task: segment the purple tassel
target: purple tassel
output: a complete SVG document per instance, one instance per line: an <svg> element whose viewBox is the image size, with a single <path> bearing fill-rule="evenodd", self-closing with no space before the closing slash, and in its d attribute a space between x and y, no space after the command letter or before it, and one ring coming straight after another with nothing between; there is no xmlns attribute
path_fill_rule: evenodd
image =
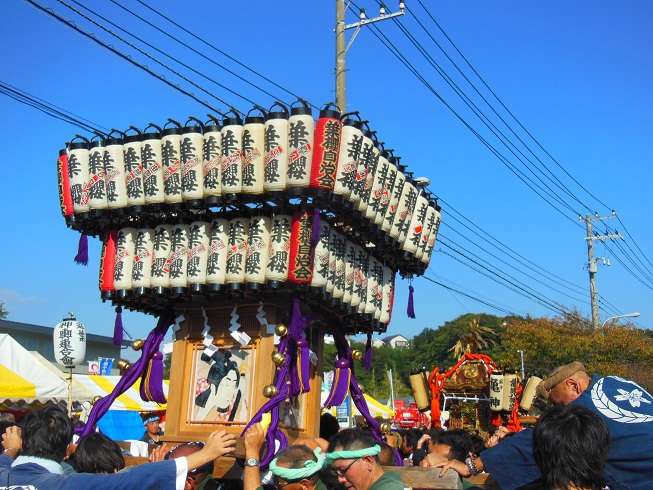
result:
<svg viewBox="0 0 653 490"><path fill-rule="evenodd" d="M115 310L116 314L113 339L113 344L117 346L121 346L124 340L123 333L122 311L122 307L119 305Z"/></svg>
<svg viewBox="0 0 653 490"><path fill-rule="evenodd" d="M86 234L82 233L79 240L78 247L78 252L74 259L75 263L86 266L88 263L88 238Z"/></svg>
<svg viewBox="0 0 653 490"><path fill-rule="evenodd" d="M167 402L163 389L163 373L164 369L163 362L163 354L158 350L153 356L148 366L147 372L143 378L144 383L141 386L142 390L145 394L148 401L152 401L163 404Z"/></svg>
<svg viewBox="0 0 653 490"><path fill-rule="evenodd" d="M409 285L409 293L407 309L407 314L409 318L416 318L414 308L414 299L413 297L414 289L412 285Z"/></svg>
<svg viewBox="0 0 653 490"><path fill-rule="evenodd" d="M299 350L299 378L301 386L301 393L305 393L310 392L310 351L308 347L308 343L306 339L301 339L296 342Z"/></svg>
<svg viewBox="0 0 653 490"><path fill-rule="evenodd" d="M79 434L81 438L93 432L97 422L109 409L112 403L138 380L148 367L150 361L157 351L169 328L174 322L175 316L173 310L168 310L163 313L158 322L156 327L149 334L143 348L141 356L137 362L130 367L127 371L120 379L111 393L97 401L93 406L87 422L84 426L75 428L75 433ZM143 385L141 382L141 397L143 394Z"/></svg>
<svg viewBox="0 0 653 490"><path fill-rule="evenodd" d="M335 364L335 372L334 381L329 395L324 405L327 408L340 405L343 403L348 392L351 378L350 362L346 359L338 359Z"/></svg>
<svg viewBox="0 0 653 490"><path fill-rule="evenodd" d="M318 243L321 237L320 220L320 209L316 207L314 210L314 214L312 230L311 239L311 243L314 247Z"/></svg>
<svg viewBox="0 0 653 490"><path fill-rule="evenodd" d="M363 366L366 371L370 371L371 367L372 355L372 337L371 333L368 333L367 338L366 348L365 355L363 361Z"/></svg>

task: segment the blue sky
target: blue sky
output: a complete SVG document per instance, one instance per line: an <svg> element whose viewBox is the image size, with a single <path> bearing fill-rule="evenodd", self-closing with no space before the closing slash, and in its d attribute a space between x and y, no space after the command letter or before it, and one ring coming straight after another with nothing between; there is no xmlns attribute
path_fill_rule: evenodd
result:
<svg viewBox="0 0 653 490"><path fill-rule="evenodd" d="M418 24L418 19L488 99L492 97L421 7L422 3L502 102L558 163L552 162L520 128L515 130L570 193L563 199L573 205L558 212L521 182L450 110L391 54L368 27L360 32L347 55L347 109L357 111L415 174L430 177L431 191L442 199L443 223L427 277L501 308L496 309L421 278L415 281L417 320L405 316L408 283L398 280L394 317L387 334L414 335L465 313L555 315L554 311L513 290L532 289L540 296L589 315L587 249L577 213L619 214L607 223L627 238L621 246L635 258L635 265L611 243L614 253L597 243L595 256L610 258L611 267L600 267L596 283L604 305L601 317L640 311L636 325L648 328L653 317L651 298L653 266L647 262L653 239L648 211L653 135L652 3L647 1L539 2L503 1L490 2L410 0L408 14L398 20L476 104L483 103ZM0 140L7 156L0 185L0 214L3 230L0 245L0 298L9 310L11 320L53 326L72 310L92 333L111 335L114 318L113 307L101 303L97 283L100 242L91 239L89 267L74 265L78 234L66 228L58 207L55 164L59 149L81 130L0 94ZM107 128L145 127L150 121L162 125L168 117L184 122L191 115L205 120L207 109L52 20L20 0L6 0L0 6L0 81ZM176 2L161 0L148 3L233 57L318 107L334 100L335 2ZM93 10L261 106L270 107L275 100L148 27L108 0L90 2ZM417 51L391 19L376 25L453 109L518 167L523 167L488 131ZM170 25L138 3L116 0L287 103L295 99ZM180 66L178 71L245 113L252 104ZM44 3L124 52L132 50L53 0ZM135 337L144 337L156 320L141 313L125 314L125 327ZM515 270L516 261L491 246L499 241L528 261ZM225 105L185 82L178 82L223 112ZM376 16L377 1L358 0L355 4ZM497 282L493 266L509 277L512 290ZM160 74L166 70L135 52L133 56ZM357 9L347 13L347 23L356 21ZM500 126L500 119L483 106L492 121ZM485 243L470 230L492 237ZM153 51L153 55L171 65L176 64Z"/></svg>

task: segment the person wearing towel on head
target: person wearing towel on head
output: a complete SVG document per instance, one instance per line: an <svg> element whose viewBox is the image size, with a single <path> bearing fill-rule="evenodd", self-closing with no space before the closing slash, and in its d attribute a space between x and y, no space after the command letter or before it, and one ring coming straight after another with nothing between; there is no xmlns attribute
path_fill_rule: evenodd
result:
<svg viewBox="0 0 653 490"><path fill-rule="evenodd" d="M607 462L603 473L607 484L611 490L642 490L651 488L653 480L653 397L636 383L627 379L613 376L588 375L582 363L574 362L556 369L537 387L538 395L558 404L568 405L572 404L586 407L598 414L608 426L612 441ZM444 471L451 467L464 477L470 476L484 470L491 474L503 490L514 490L540 479L541 475L533 455L533 432L529 428L491 448L485 450L479 458L471 459L464 464L457 462L440 463Z"/></svg>

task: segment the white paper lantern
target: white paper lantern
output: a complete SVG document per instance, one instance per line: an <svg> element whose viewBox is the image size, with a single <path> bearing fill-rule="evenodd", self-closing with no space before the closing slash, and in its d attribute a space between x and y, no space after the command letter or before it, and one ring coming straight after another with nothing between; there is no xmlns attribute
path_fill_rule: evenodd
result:
<svg viewBox="0 0 653 490"><path fill-rule="evenodd" d="M407 234L402 246L403 250L415 256L420 245L425 228L426 219L429 207L428 202L425 196L419 194L409 226Z"/></svg>
<svg viewBox="0 0 653 490"><path fill-rule="evenodd" d="M381 311L381 315L379 321L386 326L390 323L394 296L394 283L395 275L389 267L384 266L383 271L382 290L383 298Z"/></svg>
<svg viewBox="0 0 653 490"><path fill-rule="evenodd" d="M436 206L435 215L435 226L430 230L428 242L421 260L427 265L430 263L431 258L435 243L436 243L438 233L441 220L441 215Z"/></svg>
<svg viewBox="0 0 653 490"><path fill-rule="evenodd" d="M208 252L206 280L209 285L209 290L218 292L221 291L226 281L226 265L229 237L229 221L222 218L216 218L211 223L210 247Z"/></svg>
<svg viewBox="0 0 653 490"><path fill-rule="evenodd" d="M329 250L329 243L330 227L326 220L320 220L320 237L318 242L315 246L313 265L313 272L310 285L312 287L326 291L327 284L329 276L330 263Z"/></svg>
<svg viewBox="0 0 653 490"><path fill-rule="evenodd" d="M164 186L162 157L161 136L160 128L156 127L154 131L147 132L148 128L156 126L152 125L147 127L143 135L143 140L141 144L141 161L143 168L144 201L146 205L158 205L164 202Z"/></svg>
<svg viewBox="0 0 653 490"><path fill-rule="evenodd" d="M303 105L291 108L291 115L288 122L288 162L287 185L292 195L300 195L309 188L311 167L313 155L313 146L315 130L315 124L310 106L302 101Z"/></svg>
<svg viewBox="0 0 653 490"><path fill-rule="evenodd" d="M345 272L345 237L339 233L332 227L329 236L329 258L330 262L329 269L329 276L327 284L327 292L331 294L331 298L340 302L344 294Z"/></svg>
<svg viewBox="0 0 653 490"><path fill-rule="evenodd" d="M223 196L228 200L234 200L242 189L242 140L243 130L241 118L235 113L234 117L225 117L223 120L223 127L221 131L221 142L222 160L221 164L222 174L222 190Z"/></svg>
<svg viewBox="0 0 653 490"><path fill-rule="evenodd" d="M366 175L365 180L361 183L362 187L360 193L360 200L358 206L359 211L365 216L373 216L372 212L368 211L371 195L375 180L376 169L379 162L380 153L376 143L372 139L373 134L369 129L364 132L365 137L370 139L372 146L368 149L365 145L368 143L364 142L364 150L367 154L366 161Z"/></svg>
<svg viewBox="0 0 653 490"><path fill-rule="evenodd" d="M123 139L123 155L124 163L127 206L138 208L145 204L145 200L143 178L142 151L142 144L143 136L139 131L136 135L126 135Z"/></svg>
<svg viewBox="0 0 653 490"><path fill-rule="evenodd" d="M135 243L135 253L132 271L132 286L137 294L142 294L146 288L150 288L153 258L154 236L154 229L148 228L143 228L138 230Z"/></svg>
<svg viewBox="0 0 653 490"><path fill-rule="evenodd" d="M344 120L342 129L338 162L339 162L333 194L340 196L344 199L349 200L357 181L358 162L362 149L363 142L362 123L359 119L354 119L350 117Z"/></svg>
<svg viewBox="0 0 653 490"><path fill-rule="evenodd" d="M490 399L489 404L492 411L502 411L504 392L504 378L503 374L497 373L493 373L490 377L490 392L489 397Z"/></svg>
<svg viewBox="0 0 653 490"><path fill-rule="evenodd" d="M350 200L359 211L364 212L367 207L367 201L361 203L368 182L369 166L372 159L372 151L374 147L369 130L364 130L363 132L362 143L359 155L354 186L350 195Z"/></svg>
<svg viewBox="0 0 653 490"><path fill-rule="evenodd" d="M116 243L116 256L114 274L114 286L115 290L132 290L132 274L135 252L135 244L138 231L137 228L127 227L119 230Z"/></svg>
<svg viewBox="0 0 653 490"><path fill-rule="evenodd" d="M417 200L418 193L416 188L407 180L404 184L401 197L398 204L398 208L395 217L392 229L390 233L391 237L395 239L401 244L405 241Z"/></svg>
<svg viewBox="0 0 653 490"><path fill-rule="evenodd" d="M187 278L191 292L202 292L206 283L208 254L210 245L211 223L204 221L195 221L190 224L189 231L188 251Z"/></svg>
<svg viewBox="0 0 653 490"><path fill-rule="evenodd" d="M424 254L428 246L428 242L430 237L431 232L433 231L436 224L436 211L434 206L430 201L427 210L426 218L424 222L424 227L420 241L416 251L415 256L418 260L423 261Z"/></svg>
<svg viewBox="0 0 653 490"><path fill-rule="evenodd" d="M388 235L392 237L391 231L397 211L398 205L405 183L405 177L402 171L397 167L390 161L390 168L387 180L387 196L388 204L382 209L384 216L381 226L382 230Z"/></svg>
<svg viewBox="0 0 653 490"><path fill-rule="evenodd" d="M70 318L65 319L56 325L53 334L53 339L55 358L57 362L68 368L71 368L84 362L86 354L86 331L84 325L75 319L74 314Z"/></svg>
<svg viewBox="0 0 653 490"><path fill-rule="evenodd" d="M191 118L195 120L196 125L186 125L181 131L180 149L181 169L181 180L182 200L187 203L192 207L199 207L204 196L204 137L202 133L201 121Z"/></svg>
<svg viewBox="0 0 653 490"><path fill-rule="evenodd" d="M250 218L235 218L230 221L229 232L229 243L226 266L226 282L229 289L234 290L240 289L245 281L245 269L247 253L247 242Z"/></svg>
<svg viewBox="0 0 653 490"><path fill-rule="evenodd" d="M161 128L152 124L145 129L143 136L143 140L141 143L141 163L143 166L143 189L145 196L145 204L150 205L158 205L164 202L163 166L161 154ZM155 130L148 132L147 130L152 126Z"/></svg>
<svg viewBox="0 0 653 490"><path fill-rule="evenodd" d="M171 126L162 130L161 147L163 168L164 190L164 200L166 204L178 207L182 200L181 169L181 155L180 151L181 135L181 126Z"/></svg>
<svg viewBox="0 0 653 490"><path fill-rule="evenodd" d="M269 244L269 252L266 270L266 279L268 287L276 288L288 280L289 258L290 242L292 218L290 215L280 215L273 216L271 223L271 228Z"/></svg>
<svg viewBox="0 0 653 490"><path fill-rule="evenodd" d="M503 410L508 411L512 411L514 407L516 399L516 393L518 382L516 374L504 374L504 383L503 400L502 404Z"/></svg>
<svg viewBox="0 0 653 490"><path fill-rule="evenodd" d="M221 164L222 160L221 147L221 132L222 126L214 118L211 123L206 124L204 130L204 195L206 206L213 206L219 204L222 187L222 173Z"/></svg>
<svg viewBox="0 0 653 490"><path fill-rule="evenodd" d="M382 203L384 196L384 191L388 174L390 168L389 163L386 157L387 152L383 151L379 156L375 171L374 183L368 201L368 207L366 211L365 216L368 220L378 226L382 224L383 216L381 213ZM387 201L387 193L386 195L386 203Z"/></svg>
<svg viewBox="0 0 653 490"><path fill-rule="evenodd" d="M248 246L245 270L245 281L248 289L259 289L265 284L266 278L266 270L268 262L270 237L271 218L264 216L257 216L252 218L250 224L248 232Z"/></svg>
<svg viewBox="0 0 653 490"><path fill-rule="evenodd" d="M242 141L242 194L248 194L261 195L264 191L265 169L265 120L264 116L254 116L248 115L245 119L245 124L243 128Z"/></svg>
<svg viewBox="0 0 653 490"><path fill-rule="evenodd" d="M102 139L95 139L90 142L90 148L88 158L88 180L87 191L89 208L92 210L104 210L108 209L105 174L104 167L104 143Z"/></svg>
<svg viewBox="0 0 653 490"><path fill-rule="evenodd" d="M280 192L285 190L287 186L288 170L288 138L289 116L286 107L276 102L274 106L279 106L281 110L267 112L265 120L265 179L264 186L266 193L273 192Z"/></svg>
<svg viewBox="0 0 653 490"><path fill-rule="evenodd" d="M172 225L168 224L163 224L155 227L153 242L153 259L150 286L157 289L154 291L158 294L164 294L170 286L170 266Z"/></svg>
<svg viewBox="0 0 653 490"><path fill-rule="evenodd" d="M170 284L173 294L183 294L188 286L187 266L188 264L188 250L190 227L186 224L177 224L172 226L171 236L170 257L169 255Z"/></svg>
<svg viewBox="0 0 653 490"><path fill-rule="evenodd" d="M127 195L124 157L122 137L112 137L111 134L104 141L105 148L104 155L104 167L106 183L108 208L114 211L124 209L127 205Z"/></svg>
<svg viewBox="0 0 653 490"><path fill-rule="evenodd" d="M75 214L85 213L89 211L89 196L88 192L89 174L89 170L88 166L89 160L89 146L88 141L72 141L69 146L68 157L68 170L72 201Z"/></svg>
<svg viewBox="0 0 653 490"><path fill-rule="evenodd" d="M357 272L359 273L359 269L357 268L356 253L357 252L356 245L348 239L345 244L345 282L343 298L343 303L352 307L358 305L358 301L355 305L351 303L354 301L355 280Z"/></svg>
<svg viewBox="0 0 653 490"><path fill-rule="evenodd" d="M383 278L383 265L374 257L370 255L369 262L368 274L367 295L365 311L364 314L372 315L375 319L379 319L381 315L382 301L382 293L379 289L379 285Z"/></svg>

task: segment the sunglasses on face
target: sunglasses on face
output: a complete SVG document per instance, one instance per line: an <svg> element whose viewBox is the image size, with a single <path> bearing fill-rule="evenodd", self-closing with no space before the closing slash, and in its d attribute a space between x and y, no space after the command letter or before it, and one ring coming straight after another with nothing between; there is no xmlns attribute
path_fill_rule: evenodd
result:
<svg viewBox="0 0 653 490"><path fill-rule="evenodd" d="M349 464L345 467L340 469L332 468L332 471L331 469L333 475L339 477L344 477L346 473L350 468L353 464L361 458L356 458Z"/></svg>

